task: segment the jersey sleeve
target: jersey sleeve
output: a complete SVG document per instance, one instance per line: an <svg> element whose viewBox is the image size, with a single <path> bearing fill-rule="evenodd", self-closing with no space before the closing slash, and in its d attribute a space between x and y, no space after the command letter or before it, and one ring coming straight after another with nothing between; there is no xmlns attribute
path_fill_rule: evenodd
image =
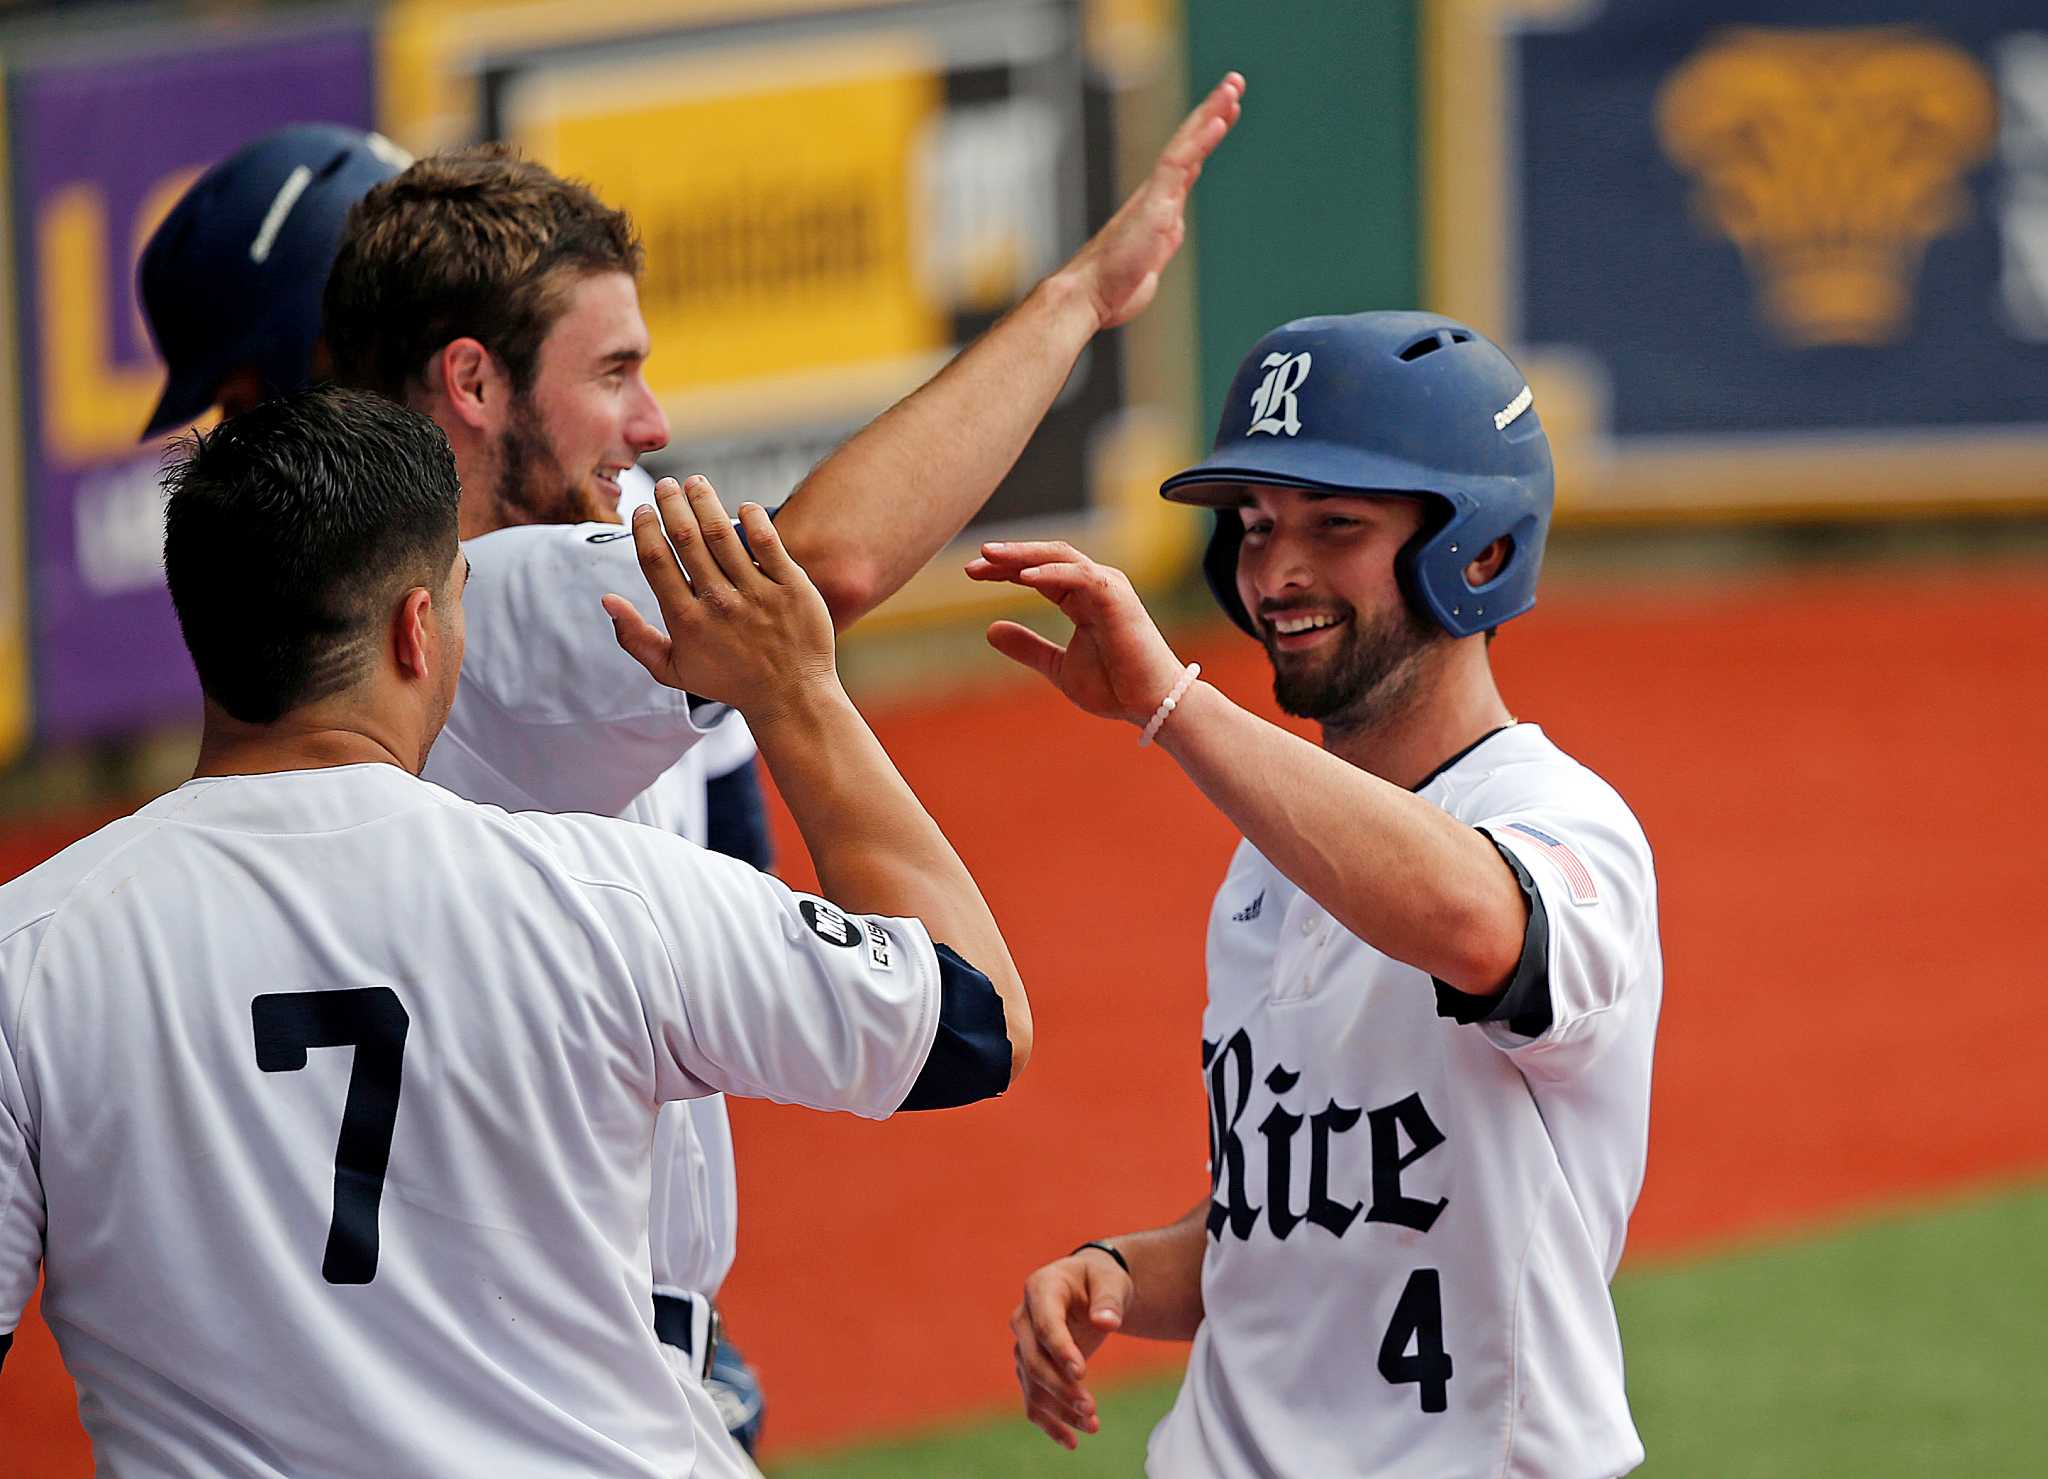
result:
<svg viewBox="0 0 2048 1479"><path fill-rule="evenodd" d="M714 1090L882 1119L900 1107L916 1085L938 1039L944 978L937 953L921 921L857 914L664 832L606 818L527 816L521 824L573 838L594 889L605 898L646 1016L653 1049L657 1099L672 1100Z"/></svg>
<svg viewBox="0 0 2048 1479"><path fill-rule="evenodd" d="M37 1164L36 1131L18 1061L18 1036L26 978L40 929L33 926L19 930L0 942L0 1358L4 1356L35 1287L41 1263L46 1211Z"/></svg>
<svg viewBox="0 0 2048 1479"><path fill-rule="evenodd" d="M1569 1072L1573 1064L1597 1053L1645 993L1653 993L1661 966L1653 863L1642 832L1618 802L1611 808L1540 807L1506 812L1478 823L1516 874L1530 908L1522 959L1503 991L1466 1012L1444 1011L1475 1022L1495 1045L1517 1056L1527 1071Z"/></svg>
<svg viewBox="0 0 2048 1479"><path fill-rule="evenodd" d="M742 715L728 709L723 717L709 723L697 750L707 777L716 780L752 764L758 754L758 747ZM716 716L704 714L700 705L700 726Z"/></svg>

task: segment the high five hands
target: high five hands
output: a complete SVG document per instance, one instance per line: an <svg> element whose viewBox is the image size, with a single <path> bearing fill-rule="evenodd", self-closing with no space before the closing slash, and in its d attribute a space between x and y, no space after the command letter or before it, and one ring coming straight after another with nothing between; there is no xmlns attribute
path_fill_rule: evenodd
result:
<svg viewBox="0 0 2048 1479"><path fill-rule="evenodd" d="M602 601L622 648L664 685L735 706L753 722L768 717L805 686L836 684L834 631L826 604L805 573L785 549L772 521L758 503L741 504L737 529L708 481L695 475L682 484L665 477L656 486L656 508L636 508L631 526L640 566L660 610L662 626L651 624L622 595L608 593Z"/></svg>
<svg viewBox="0 0 2048 1479"><path fill-rule="evenodd" d="M1095 306L1099 330L1117 327L1137 317L1154 298L1161 273L1185 239L1185 204L1203 165L1240 116L1246 80L1233 70L1188 115L1161 152L1147 179L1062 270Z"/></svg>
<svg viewBox="0 0 2048 1479"><path fill-rule="evenodd" d="M984 543L981 555L965 567L970 579L1013 583L1039 592L1075 624L1075 632L1064 647L1013 621L998 621L988 629L987 640L999 653L1041 674L1083 711L1143 726L1178 680L1183 669L1123 572L1096 562L1063 541Z"/></svg>

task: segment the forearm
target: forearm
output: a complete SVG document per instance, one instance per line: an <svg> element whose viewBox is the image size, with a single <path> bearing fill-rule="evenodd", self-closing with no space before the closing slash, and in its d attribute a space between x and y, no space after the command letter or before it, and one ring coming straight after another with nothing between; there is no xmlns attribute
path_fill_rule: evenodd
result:
<svg viewBox="0 0 2048 1479"><path fill-rule="evenodd" d="M760 753L807 844L824 894L844 909L920 919L934 940L945 943L986 975L1002 998L1012 1051L1012 1079L1028 1059L1032 1038L1028 1002L1006 944L972 876L898 771L855 707L835 682L829 690L773 712L746 712Z"/></svg>
<svg viewBox="0 0 2048 1479"><path fill-rule="evenodd" d="M1197 682L1163 728L1157 741L1267 859L1359 939L1462 990L1482 994L1498 989L1518 962L1527 907L1512 873L1485 836L1431 804L1238 707L1209 685Z"/></svg>
<svg viewBox="0 0 2048 1479"><path fill-rule="evenodd" d="M1086 294L1056 273L924 386L869 424L811 473L777 513L777 530L818 587L842 630L900 588L966 526L1008 472L1055 399L1096 328L1098 311Z"/></svg>
<svg viewBox="0 0 2048 1479"><path fill-rule="evenodd" d="M1202 1263L1207 1243L1206 1220L1210 1203L1206 1197L1183 1218L1166 1227L1103 1239L1122 1253L1130 1268L1133 1292L1120 1327L1121 1334L1164 1340L1192 1340L1204 1316L1201 1276Z"/></svg>

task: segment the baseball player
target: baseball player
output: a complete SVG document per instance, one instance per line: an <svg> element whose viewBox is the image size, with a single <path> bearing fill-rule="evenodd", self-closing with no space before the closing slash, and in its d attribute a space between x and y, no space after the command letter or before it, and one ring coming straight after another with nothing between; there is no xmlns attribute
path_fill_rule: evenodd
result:
<svg viewBox="0 0 2048 1479"><path fill-rule="evenodd" d="M148 1475L736 1475L736 1454L695 1386L680 1405L647 1299L650 1152L656 1104L724 1090L873 1116L1000 1094L1029 1056L1030 1013L1005 944L970 877L843 694L827 610L757 505L741 509L749 551L705 484L668 485L632 531L663 628L611 598L620 638L659 680L740 707L812 848L827 902L664 832L611 818L511 813L465 801L415 775L451 705L465 647L457 474L445 440L429 420L380 397L326 386L268 402L203 437L168 481L166 575L208 704L195 779L0 889L0 1331L12 1331L43 1267L45 1313L76 1383L100 1473Z"/></svg>
<svg viewBox="0 0 2048 1479"><path fill-rule="evenodd" d="M1254 345L1232 384L1211 457L1163 485L1167 497L1217 509L1205 566L1223 609L1267 648L1282 709L1321 724L1320 748L1240 709L1178 661L1121 575L1060 544L989 544L969 573L1039 590L1076 624L1065 648L1005 622L990 640L1092 713L1130 721L1171 756L1244 834L1209 915L1202 1052L1210 1114L1210 1194L1172 1225L1089 1242L1032 1274L1010 1324L1027 1416L1065 1446L1099 1426L1086 1363L1112 1331L1194 1342L1179 1399L1151 1437L1147 1471L1158 1476L1611 1479L1639 1464L1609 1286L1644 1172L1652 1048L1662 979L1652 858L1641 828L1614 789L1509 710L1491 676L1487 638L1532 605L1552 504L1552 460L1527 384L1507 356L1472 329L1431 313L1372 313L1291 321Z"/></svg>

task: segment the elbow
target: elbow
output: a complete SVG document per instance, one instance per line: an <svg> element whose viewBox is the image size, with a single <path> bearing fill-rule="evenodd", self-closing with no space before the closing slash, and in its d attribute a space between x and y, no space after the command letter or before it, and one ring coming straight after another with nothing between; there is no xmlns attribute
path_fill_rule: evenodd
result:
<svg viewBox="0 0 2048 1479"><path fill-rule="evenodd" d="M842 535L829 535L813 540L809 527L799 521L794 508L776 521L786 550L804 571L825 602L837 629L842 631L879 604L890 592L886 587L880 564L848 543Z"/></svg>
<svg viewBox="0 0 2048 1479"><path fill-rule="evenodd" d="M1446 963L1434 975L1446 985L1466 994L1481 997L1496 995L1513 980L1520 962L1519 948L1513 951L1493 952L1471 950Z"/></svg>
<svg viewBox="0 0 2048 1479"><path fill-rule="evenodd" d="M806 569L825 602L837 629L843 631L880 604L889 592L885 589L878 569L870 562L852 558L821 560L818 569Z"/></svg>
<svg viewBox="0 0 2048 1479"><path fill-rule="evenodd" d="M1513 979L1521 963L1527 932L1528 918L1527 905L1517 898L1514 913L1483 911L1459 921L1443 938L1458 942L1449 953L1432 973L1447 985L1467 994L1484 997L1498 992Z"/></svg>
<svg viewBox="0 0 2048 1479"><path fill-rule="evenodd" d="M1009 1086L1014 1086L1030 1060L1034 1044L1033 1024L1028 1006L1024 1000L1021 983L1013 982L1008 999L1010 1004L1006 1012L1010 1051Z"/></svg>

